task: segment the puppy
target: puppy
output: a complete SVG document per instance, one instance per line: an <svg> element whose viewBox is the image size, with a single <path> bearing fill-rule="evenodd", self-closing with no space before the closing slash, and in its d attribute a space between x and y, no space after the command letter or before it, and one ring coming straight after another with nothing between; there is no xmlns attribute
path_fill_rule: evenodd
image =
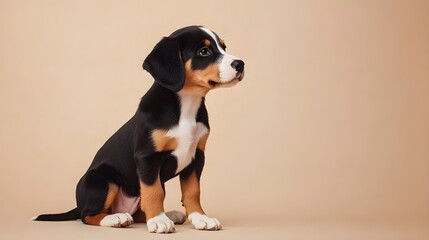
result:
<svg viewBox="0 0 429 240"><path fill-rule="evenodd" d="M204 150L210 129L207 110L204 102L206 94L211 90L222 87L230 87L241 81L244 75L244 62L235 56L226 53L226 46L223 40L211 30L201 26L190 26L175 31L168 37L164 37L153 49L144 61L143 68L151 74L154 79L153 85L142 98L135 115L110 137L96 154L92 163L77 185L76 193L77 207L69 212L60 214L44 214L32 219L39 221L60 221L80 219L86 224L111 227L125 227L135 222L147 222L148 232L163 233L170 233L175 231L174 225L183 223L187 217L196 229L215 230L222 229L219 221L206 215L200 203L200 179L205 160ZM165 212L163 205L165 194L164 182L179 175L181 187L183 205L187 215L177 211Z"/></svg>

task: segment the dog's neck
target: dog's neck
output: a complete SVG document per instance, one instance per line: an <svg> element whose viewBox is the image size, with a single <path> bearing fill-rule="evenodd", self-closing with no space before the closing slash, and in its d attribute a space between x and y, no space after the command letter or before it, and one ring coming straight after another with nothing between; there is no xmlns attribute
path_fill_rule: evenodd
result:
<svg viewBox="0 0 429 240"><path fill-rule="evenodd" d="M195 119L202 102L203 96L196 94L185 93L185 92L180 91L176 94L178 94L180 100L181 110L180 120L191 119Z"/></svg>
<svg viewBox="0 0 429 240"><path fill-rule="evenodd" d="M174 92L162 86L155 82L145 95L142 98L139 108L142 112L151 111L149 109L156 105L158 110L165 109L168 111L173 111L170 113L178 114L177 117L178 117L176 121L185 120L191 120L195 121L197 117L199 109L204 105L204 96L199 94L191 93L184 91Z"/></svg>

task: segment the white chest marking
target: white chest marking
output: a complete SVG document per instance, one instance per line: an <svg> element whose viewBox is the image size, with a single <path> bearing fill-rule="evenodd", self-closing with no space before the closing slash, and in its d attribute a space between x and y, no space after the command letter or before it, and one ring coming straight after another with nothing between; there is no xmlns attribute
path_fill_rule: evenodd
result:
<svg viewBox="0 0 429 240"><path fill-rule="evenodd" d="M167 136L175 138L178 144L176 149L172 153L177 159L177 167L176 174L183 170L187 166L191 163L192 160L195 156L197 145L199 141L204 135L208 133L208 129L204 124L196 122L196 116L201 103L202 97L188 94L179 93L181 104L181 113L178 125L168 131Z"/></svg>

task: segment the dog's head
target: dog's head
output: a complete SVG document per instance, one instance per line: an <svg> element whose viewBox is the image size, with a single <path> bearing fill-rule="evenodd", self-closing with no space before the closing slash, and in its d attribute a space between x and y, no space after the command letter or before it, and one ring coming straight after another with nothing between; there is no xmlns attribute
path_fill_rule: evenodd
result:
<svg viewBox="0 0 429 240"><path fill-rule="evenodd" d="M154 78L156 82L166 88L176 92L180 91L204 95L210 90L219 87L230 87L241 81L244 76L244 62L240 59L232 55L226 53L226 46L223 40L216 34L212 31L204 27L198 26L190 26L178 30L174 32L168 37L164 37L154 48L144 61L143 68L149 72Z"/></svg>

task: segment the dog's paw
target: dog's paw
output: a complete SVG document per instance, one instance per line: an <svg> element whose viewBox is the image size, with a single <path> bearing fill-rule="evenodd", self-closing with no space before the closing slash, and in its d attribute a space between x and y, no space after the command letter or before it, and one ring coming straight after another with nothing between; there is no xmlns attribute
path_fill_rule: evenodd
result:
<svg viewBox="0 0 429 240"><path fill-rule="evenodd" d="M111 227L125 227L130 225L133 223L133 219L131 215L128 213L115 213L117 214L108 215L103 218L100 222L100 226Z"/></svg>
<svg viewBox="0 0 429 240"><path fill-rule="evenodd" d="M186 220L186 215L183 213L179 211L170 211L165 213L168 218L176 224L183 224Z"/></svg>
<svg viewBox="0 0 429 240"><path fill-rule="evenodd" d="M161 213L161 214L148 220L147 223L147 227L149 232L154 233L170 233L175 232L174 223L165 213Z"/></svg>
<svg viewBox="0 0 429 240"><path fill-rule="evenodd" d="M195 212L190 214L189 214L188 218L196 229L201 230L218 230L222 229L222 227L219 221L215 218L211 218L206 215Z"/></svg>

